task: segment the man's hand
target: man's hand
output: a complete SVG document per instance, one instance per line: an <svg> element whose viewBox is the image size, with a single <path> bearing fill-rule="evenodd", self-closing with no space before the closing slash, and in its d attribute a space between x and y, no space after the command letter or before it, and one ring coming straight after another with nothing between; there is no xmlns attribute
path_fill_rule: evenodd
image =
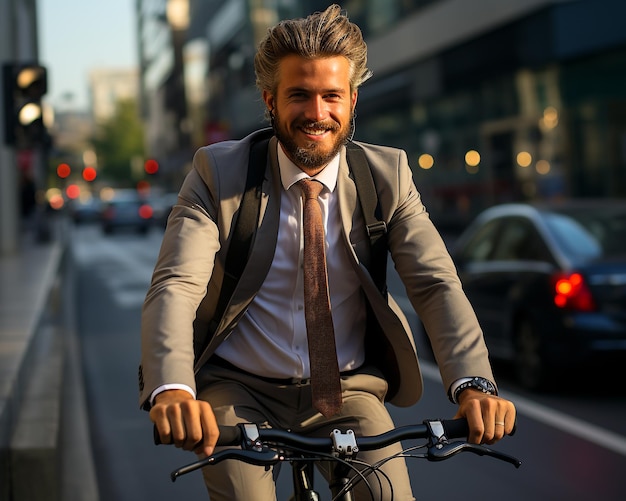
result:
<svg viewBox="0 0 626 501"><path fill-rule="evenodd" d="M208 455L212 455L219 433L217 423L210 405L206 401L195 400L191 394L183 390L166 390L156 396L155 402L150 411L150 418L154 423L159 433L160 439L163 444L173 444L178 448Z"/></svg>
<svg viewBox="0 0 626 501"><path fill-rule="evenodd" d="M465 417L468 422L470 432L468 442L479 444L492 444L500 440L505 435L511 434L516 420L516 411L513 403L500 397L489 395L470 388L463 391L459 397L459 409L455 418Z"/></svg>

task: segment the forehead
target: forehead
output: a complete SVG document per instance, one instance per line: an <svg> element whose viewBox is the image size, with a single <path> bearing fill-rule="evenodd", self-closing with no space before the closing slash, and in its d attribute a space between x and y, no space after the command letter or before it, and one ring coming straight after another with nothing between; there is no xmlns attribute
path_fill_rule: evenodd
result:
<svg viewBox="0 0 626 501"><path fill-rule="evenodd" d="M288 55L281 59L279 64L278 87L301 86L310 86L317 87L321 86L342 87L350 87L350 64L347 58L343 56L334 56L314 58L307 58L297 55Z"/></svg>

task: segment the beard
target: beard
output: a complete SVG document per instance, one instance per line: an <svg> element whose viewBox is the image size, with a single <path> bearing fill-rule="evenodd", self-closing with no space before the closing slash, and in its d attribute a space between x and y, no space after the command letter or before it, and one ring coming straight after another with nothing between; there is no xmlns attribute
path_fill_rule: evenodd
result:
<svg viewBox="0 0 626 501"><path fill-rule="evenodd" d="M277 110L275 110L272 122L274 132L284 149L287 155L297 166L310 169L316 169L324 166L330 162L337 154L350 137L354 115L352 112L348 125L343 127L338 123L332 120L321 122L302 121L294 122L294 130L302 127L332 131L335 135L334 140L329 149L322 149L320 144L315 141L308 142L304 145L298 145L293 137L284 126L281 121Z"/></svg>

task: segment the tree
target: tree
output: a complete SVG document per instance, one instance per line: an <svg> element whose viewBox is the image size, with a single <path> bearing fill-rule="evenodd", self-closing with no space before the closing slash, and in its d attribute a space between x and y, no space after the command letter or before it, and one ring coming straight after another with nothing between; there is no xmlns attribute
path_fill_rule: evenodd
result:
<svg viewBox="0 0 626 501"><path fill-rule="evenodd" d="M99 176L113 182L117 182L122 185L131 185L133 181L131 167L132 160L137 157L144 158L144 136L143 125L140 119L136 100L129 99L118 101L115 112L110 119L98 124L96 135L93 140L94 147L98 158Z"/></svg>

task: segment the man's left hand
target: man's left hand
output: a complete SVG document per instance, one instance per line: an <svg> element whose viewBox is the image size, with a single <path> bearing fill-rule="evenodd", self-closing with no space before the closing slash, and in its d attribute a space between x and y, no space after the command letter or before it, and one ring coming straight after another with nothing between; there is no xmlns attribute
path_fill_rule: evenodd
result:
<svg viewBox="0 0 626 501"><path fill-rule="evenodd" d="M477 444L493 444L513 432L516 421L516 409L512 402L497 396L489 395L473 389L466 389L459 397L459 408L455 418L466 417L470 430L468 441Z"/></svg>

